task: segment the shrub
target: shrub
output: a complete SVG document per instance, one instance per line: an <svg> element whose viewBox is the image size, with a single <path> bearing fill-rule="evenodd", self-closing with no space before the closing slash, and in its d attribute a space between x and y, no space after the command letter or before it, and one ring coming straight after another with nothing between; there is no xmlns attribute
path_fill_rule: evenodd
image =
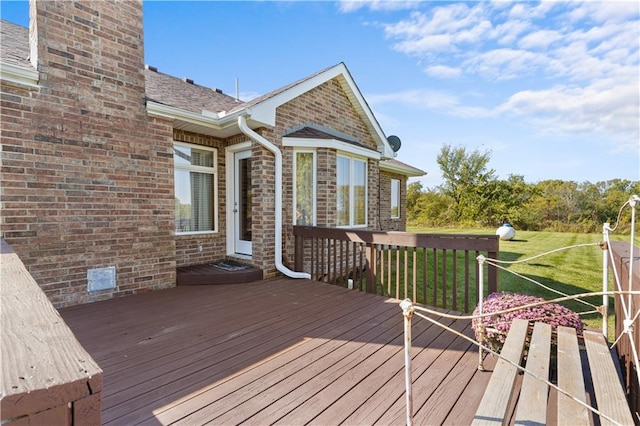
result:
<svg viewBox="0 0 640 426"><path fill-rule="evenodd" d="M508 309L545 301L543 298L517 293L500 292L491 294L483 301L483 310L484 314L496 312L496 314L482 319L486 334L485 346L495 351L499 352L514 319L518 318L550 324L554 331L559 325L575 328L578 333L582 332L584 326L578 314L570 309L556 303L549 303L504 313L499 313ZM479 339L478 320L474 318L472 325L477 340ZM480 314L477 306L473 314Z"/></svg>

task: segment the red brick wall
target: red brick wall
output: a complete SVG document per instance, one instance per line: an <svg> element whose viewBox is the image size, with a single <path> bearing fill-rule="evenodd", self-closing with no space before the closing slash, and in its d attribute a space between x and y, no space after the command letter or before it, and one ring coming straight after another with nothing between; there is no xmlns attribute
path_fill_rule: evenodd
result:
<svg viewBox="0 0 640 426"><path fill-rule="evenodd" d="M218 227L218 232L189 235L176 235L176 263L177 267L214 262L224 258L226 253L226 213L225 156L225 141L210 136L191 133L177 129L173 131L174 140L189 143L217 148L218 168L218 207L216 220ZM201 245L202 251L198 250Z"/></svg>
<svg viewBox="0 0 640 426"><path fill-rule="evenodd" d="M2 232L55 306L60 307L175 285L175 261L172 141L171 123L147 118L144 102L142 3L138 1L97 1L91 2L31 1L33 27L30 32L36 39L40 89L29 89L2 81ZM87 288L87 270L109 266L116 266L116 289L88 293Z"/></svg>
<svg viewBox="0 0 640 426"><path fill-rule="evenodd" d="M407 177L387 172L380 172L380 229L386 231L406 231L406 191ZM396 179L400 181L400 218L391 218L391 179Z"/></svg>

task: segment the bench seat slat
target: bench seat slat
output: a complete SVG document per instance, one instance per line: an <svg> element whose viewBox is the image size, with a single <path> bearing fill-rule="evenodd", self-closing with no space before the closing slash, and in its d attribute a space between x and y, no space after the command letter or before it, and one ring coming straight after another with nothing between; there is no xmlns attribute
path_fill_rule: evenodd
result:
<svg viewBox="0 0 640 426"><path fill-rule="evenodd" d="M586 394L581 359L578 342L575 329L570 327L559 326L557 330L557 363L558 385L560 389L564 390L577 399L586 403ZM557 417L558 425L576 426L587 425L590 423L588 409L564 394L558 392L558 402Z"/></svg>
<svg viewBox="0 0 640 426"><path fill-rule="evenodd" d="M620 424L625 425L632 425L634 424L625 395L608 346L602 334L590 331L584 331L583 335L588 357L598 409L600 412L610 417ZM613 424L602 417L601 422L602 425L608 425Z"/></svg>
<svg viewBox="0 0 640 426"><path fill-rule="evenodd" d="M517 368L501 358L500 358L497 363L492 374L486 390L473 420L473 425L489 425L502 424L505 413L509 405L513 392L516 376L518 372ZM522 358L524 346L528 329L528 322L520 319L515 319L512 324L506 340L500 354L518 365Z"/></svg>
<svg viewBox="0 0 640 426"><path fill-rule="evenodd" d="M529 374L524 374L520 395L517 406L515 423L518 425L542 425L546 424L546 412L549 387L546 383ZM549 376L550 345L551 343L551 325L537 321L535 324L527 356L526 370L540 377L548 380Z"/></svg>

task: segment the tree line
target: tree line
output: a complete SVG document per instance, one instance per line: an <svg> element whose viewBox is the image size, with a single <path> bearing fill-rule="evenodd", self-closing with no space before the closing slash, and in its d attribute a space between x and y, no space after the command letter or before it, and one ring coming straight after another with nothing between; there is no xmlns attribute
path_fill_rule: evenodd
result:
<svg viewBox="0 0 640 426"><path fill-rule="evenodd" d="M633 194L640 195L640 181L617 179L594 183L557 180L545 180L535 183L526 182L524 176L513 174L504 179L497 178L494 170L489 168L490 151L469 151L465 148L444 145L436 159L443 176L443 183L432 189L423 187L419 181L409 184L407 191L407 216L408 224L416 226L445 227L497 227L506 222L521 230L571 232L601 232L603 223L609 222L614 227L621 207ZM618 231L628 232L630 227L630 208L624 208Z"/></svg>

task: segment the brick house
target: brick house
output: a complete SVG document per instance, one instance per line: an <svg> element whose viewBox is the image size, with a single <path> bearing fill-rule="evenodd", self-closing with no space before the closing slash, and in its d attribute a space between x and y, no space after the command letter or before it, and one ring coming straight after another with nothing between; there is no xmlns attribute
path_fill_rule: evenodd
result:
<svg viewBox="0 0 640 426"><path fill-rule="evenodd" d="M343 62L246 103L219 91L162 73L144 64L142 1L31 1L29 29L2 20L1 93L1 216L2 236L14 249L55 306L61 307L177 285L175 268L233 258L262 270L265 277L281 273L304 276L291 270L293 255L293 225L361 228L379 230L405 230L405 202L407 177L424 175L422 171L393 159L395 152Z"/></svg>

